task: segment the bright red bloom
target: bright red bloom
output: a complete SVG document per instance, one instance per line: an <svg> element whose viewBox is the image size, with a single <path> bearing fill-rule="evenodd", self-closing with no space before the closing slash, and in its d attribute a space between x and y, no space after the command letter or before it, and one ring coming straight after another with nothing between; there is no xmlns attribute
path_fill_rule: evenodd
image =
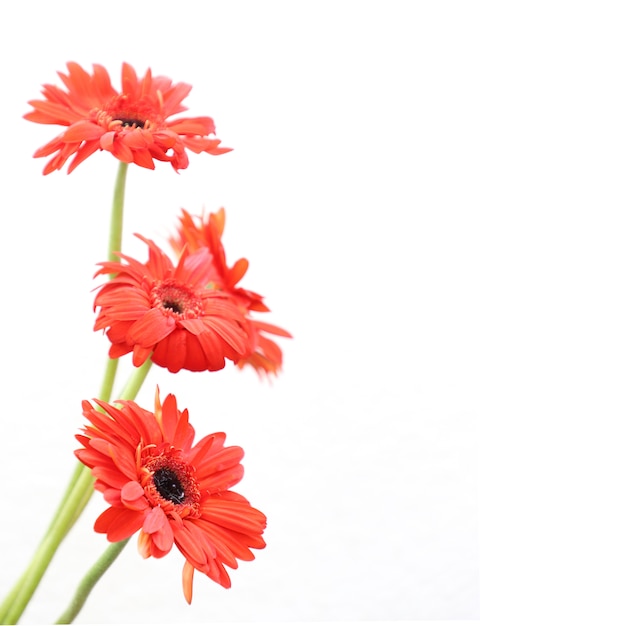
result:
<svg viewBox="0 0 626 626"><path fill-rule="evenodd" d="M220 140L209 136L215 134L215 125L210 117L181 118L171 121L170 117L188 109L181 103L191 90L191 86L184 83L174 83L168 78L161 76L153 77L149 68L140 80L133 67L125 62L122 67L122 87L120 92L112 87L108 72L102 65L93 64L93 76L76 63L68 62L68 74L57 72L68 91L48 83L43 85L42 93L45 99L28 101L34 110L24 115L25 119L38 123L68 126L66 130L35 152L34 157L43 157L57 153L44 167L44 175L61 168L70 156L75 155L68 168L68 173L97 150L107 150L122 162L131 163L154 170L154 159L169 162L176 171L187 168L189 162L186 149L196 153L206 152L215 156L232 150L219 146Z"/></svg>
<svg viewBox="0 0 626 626"><path fill-rule="evenodd" d="M193 251L208 249L211 254L211 280L208 286L219 291L230 294L238 303L245 316L248 339L248 348L245 354L236 364L241 368L249 364L261 375L277 374L282 366L282 351L274 341L266 337L264 333L290 338L290 333L280 327L253 319L249 315L250 311L269 312L269 308L263 303L263 297L256 293L236 286L247 271L249 263L245 258L238 259L231 268L227 266L224 248L221 240L225 223L225 212L222 207L217 213L193 217L183 209L181 214L177 233L169 239L175 251L180 255L185 249Z"/></svg>
<svg viewBox="0 0 626 626"><path fill-rule="evenodd" d="M227 589L232 585L224 566L238 568L237 559L246 561L255 559L250 549L266 547L262 536L266 523L265 515L252 507L246 499L229 489L241 480L243 450L238 446L224 447L225 433L216 433L206 436L193 445L195 432L188 420L188 410L178 411L176 397L168 395L161 406L157 388L154 414L131 401L119 401L120 408L95 400L104 413L84 400L82 413L91 423L76 438L83 447L75 452L78 459L93 471L96 489L102 492L109 507L96 519L95 532L106 533L109 542L117 542L128 538L139 530L138 547L142 556L160 558L168 554L175 544L186 559L183 571L183 590L187 602L191 603L193 575L197 569Z"/></svg>
<svg viewBox="0 0 626 626"><path fill-rule="evenodd" d="M225 366L225 357L235 362L248 352L247 323L235 299L229 293L205 288L211 276L210 252L205 248L192 253L183 252L176 267L163 251L152 241L138 237L149 246L149 258L145 265L119 252L120 262L103 262L95 275L116 274L113 278L100 287L94 302L94 308L100 307L93 330L107 329L106 334L112 344L108 354L113 359L133 351L133 365L140 366L149 358L156 364L175 372L184 369L193 371L218 370Z"/></svg>

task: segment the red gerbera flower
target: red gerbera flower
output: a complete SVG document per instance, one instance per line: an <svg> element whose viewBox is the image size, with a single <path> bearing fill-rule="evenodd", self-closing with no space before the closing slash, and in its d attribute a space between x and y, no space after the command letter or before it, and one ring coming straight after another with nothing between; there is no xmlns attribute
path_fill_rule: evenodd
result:
<svg viewBox="0 0 626 626"><path fill-rule="evenodd" d="M117 542L128 538L139 530L138 547L143 558L165 556L175 544L186 559L183 571L183 590L187 602L191 603L193 575L197 569L227 589L232 584L224 565L237 569L237 560L254 560L251 549L266 547L262 536L266 523L265 515L252 507L246 499L229 489L241 480L243 450L237 446L224 447L225 433L216 433L206 436L193 445L195 433L188 420L188 410L178 411L176 397L168 394L161 406L157 387L154 414L131 401L119 401L120 408L95 400L104 413L87 402L83 401L83 414L91 423L76 438L84 447L74 452L80 461L90 468L95 478L95 489L101 491L110 506L96 519L94 530L105 534L110 542Z"/></svg>
<svg viewBox="0 0 626 626"><path fill-rule="evenodd" d="M184 83L174 83L168 78L161 76L153 77L149 68L143 78L139 80L133 67L125 62L122 67L122 88L119 92L112 87L108 72L102 65L93 64L93 76L75 62L68 62L68 74L58 73L67 90L48 84L43 85L42 93L45 99L28 101L34 110L24 115L25 119L42 124L58 124L69 128L35 152L34 157L43 157L58 153L44 166L44 175L61 168L70 156L75 155L68 168L68 173L97 150L107 150L124 163L133 163L154 170L154 159L169 162L176 171L187 168L189 162L186 149L196 153L206 152L217 156L232 149L219 146L220 140L209 136L215 134L215 125L210 117L181 118L170 121L171 116L187 110L181 103L191 90L191 86Z"/></svg>
<svg viewBox="0 0 626 626"><path fill-rule="evenodd" d="M169 239L175 251L180 255L185 249L196 251L209 248L211 255L211 280L208 286L231 295L238 303L246 318L246 330L248 337L248 350L236 364L241 368L249 364L260 374L278 374L282 365L282 352L278 345L263 333L268 333L284 337L291 338L290 333L280 327L253 319L249 315L250 311L267 312L271 310L263 303L263 297L256 293L236 286L247 271L249 263L245 258L238 259L232 267L227 266L224 248L221 240L225 223L225 212L222 207L217 213L211 213L207 216L192 217L184 208L181 214L177 233Z"/></svg>
<svg viewBox="0 0 626 626"><path fill-rule="evenodd" d="M100 307L93 330L108 329L106 333L111 343L109 357L116 358L133 351L133 364L138 367L150 357L154 363L174 372L184 368L192 371L219 370L225 366L225 357L235 362L248 352L248 344L245 319L238 304L230 294L205 288L211 277L210 252L205 248L190 254L184 251L176 266L154 242L137 236L149 246L149 260L143 264L123 254L117 254L124 262L103 262L95 275L116 274L113 278L100 287L93 308Z"/></svg>

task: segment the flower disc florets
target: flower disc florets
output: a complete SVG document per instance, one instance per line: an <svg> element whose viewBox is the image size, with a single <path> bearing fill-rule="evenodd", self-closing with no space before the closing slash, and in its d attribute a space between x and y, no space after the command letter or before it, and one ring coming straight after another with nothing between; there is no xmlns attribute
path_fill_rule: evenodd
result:
<svg viewBox="0 0 626 626"><path fill-rule="evenodd" d="M153 308L159 308L167 315L171 315L180 319L190 319L200 317L203 313L203 302L200 294L196 291L174 279L159 281L155 283L150 292L151 302Z"/></svg>
<svg viewBox="0 0 626 626"><path fill-rule="evenodd" d="M161 446L160 452L156 455L157 448L145 448L142 454L142 467L145 471L141 483L148 500L153 507L159 506L167 513L175 512L180 518L193 517L199 517L199 507L201 496L195 476L196 470L183 459L180 451L170 446Z"/></svg>

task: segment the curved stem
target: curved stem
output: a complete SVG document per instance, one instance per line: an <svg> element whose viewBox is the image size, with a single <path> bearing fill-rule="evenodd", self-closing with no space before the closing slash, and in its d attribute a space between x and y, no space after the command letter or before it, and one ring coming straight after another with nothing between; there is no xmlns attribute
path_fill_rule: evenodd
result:
<svg viewBox="0 0 626 626"><path fill-rule="evenodd" d="M121 552L128 542L130 538L122 541L110 544L102 555L90 569L80 583L71 602L67 608L55 623L58 624L70 624L79 613L93 588Z"/></svg>
<svg viewBox="0 0 626 626"><path fill-rule="evenodd" d="M25 609L60 544L84 509L93 492L93 479L88 468L78 463L54 516L29 565L0 606L0 623L7 624L16 623ZM128 168L128 164L120 162L115 182L110 221L110 232L107 253L108 260L117 260L116 252L121 251L125 188ZM99 398L106 402L110 401L118 363L118 359L108 359L101 387ZM145 370L140 368L124 390L121 399L134 399L149 370L149 365Z"/></svg>
<svg viewBox="0 0 626 626"><path fill-rule="evenodd" d="M69 606L56 623L61 624L70 624L80 611L95 585L113 562L127 543L129 539L111 544L88 572L79 585ZM147 376L153 362L149 358L142 366L136 369L119 395L119 400L134 400ZM84 502L80 511L88 501L93 492L93 489L83 492ZM82 466L87 472L88 468Z"/></svg>
<svg viewBox="0 0 626 626"><path fill-rule="evenodd" d="M3 619L3 624L15 624L22 614L35 591L53 556L61 542L75 521L77 508L83 499L84 492L92 489L93 479L89 470L83 466L79 471L75 472L77 479L67 498L59 508L48 531L36 551L27 570L20 580L15 593L11 593L12 601Z"/></svg>
<svg viewBox="0 0 626 626"><path fill-rule="evenodd" d="M60 544L81 514L93 493L93 485L94 481L90 469L79 463L69 488L65 492L64 497L48 530L33 557L29 566L5 600L0 611L0 622L6 624L15 624L22 614L36 589ZM152 362L148 359L142 366L134 371L121 393L119 399L134 400L150 369Z"/></svg>

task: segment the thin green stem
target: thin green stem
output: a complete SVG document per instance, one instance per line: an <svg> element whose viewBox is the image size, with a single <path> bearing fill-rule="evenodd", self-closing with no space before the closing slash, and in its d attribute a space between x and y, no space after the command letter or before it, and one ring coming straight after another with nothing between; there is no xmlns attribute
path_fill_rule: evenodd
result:
<svg viewBox="0 0 626 626"><path fill-rule="evenodd" d="M71 527L76 518L76 512L78 505L82 502L84 492L92 489L93 479L89 470L83 466L79 474L72 490L65 501L59 509L47 533L37 549L25 574L20 580L19 587L3 619L4 624L16 624L35 591L53 556L61 542Z"/></svg>
<svg viewBox="0 0 626 626"><path fill-rule="evenodd" d="M95 585L113 562L127 543L129 539L111 544L82 580L69 606L56 623L61 624L70 624L82 608L87 598ZM119 400L134 400L146 378L151 366L152 362L149 358L142 366L136 369L119 395ZM90 490L85 500L85 505L94 490Z"/></svg>
<svg viewBox="0 0 626 626"><path fill-rule="evenodd" d="M116 375L119 360L107 358L107 361L105 369L105 373L101 385L100 393L97 398L105 402L110 402L112 394L112 391Z"/></svg>
<svg viewBox="0 0 626 626"><path fill-rule="evenodd" d="M149 357L138 369L137 367L118 396L118 399L123 400L134 400L144 382L151 367L152 363L151 359Z"/></svg>
<svg viewBox="0 0 626 626"><path fill-rule="evenodd" d="M59 505L45 534L46 536L49 535L52 529L56 525L56 520L75 487L83 472L86 466L79 462L76 466L65 492L61 498ZM105 369L105 374L101 386L101 391L98 398L106 402L110 401L118 363L118 359L107 359L107 363Z"/></svg>
<svg viewBox="0 0 626 626"><path fill-rule="evenodd" d="M64 497L48 530L32 559L29 566L5 600L0 611L0 623L9 624L15 624L22 614L36 589L59 546L82 512L93 493L93 479L90 469L80 463L73 476L71 486L66 490ZM134 400L149 372L152 363L149 358L141 367L135 369L124 388L119 395L119 399Z"/></svg>
<svg viewBox="0 0 626 626"><path fill-rule="evenodd" d="M104 402L110 402L111 397L119 360L108 358L99 396L97 397ZM65 533L66 535L82 513L93 493L93 489L83 489L79 487L82 491L79 495L78 499L74 500L76 504L74 515ZM75 471L75 475L80 476L89 469L79 462ZM69 492L74 490L77 481L71 481ZM61 508L65 502L70 496L65 494L61 501Z"/></svg>
<svg viewBox="0 0 626 626"><path fill-rule="evenodd" d="M17 622L29 602L60 544L84 509L93 492L93 479L88 468L78 463L54 516L28 567L8 594L0 606L0 624L12 624ZM117 260L115 253L121 251L125 188L128 168L128 164L120 162L115 182L110 222L110 231L107 254L108 260ZM101 387L99 399L106 402L110 401L117 370L118 359L108 359ZM123 399L134 399L147 374L147 370L143 370L136 376L131 377L130 388L124 390L127 394Z"/></svg>
<svg viewBox="0 0 626 626"><path fill-rule="evenodd" d="M119 555L128 542L130 538L122 541L110 544L101 556L89 570L78 586L74 596L67 608L55 623L58 624L70 624L79 613L93 588Z"/></svg>
<svg viewBox="0 0 626 626"><path fill-rule="evenodd" d="M0 609L0 624L7 624L12 623L7 621L7 614L13 604L18 593L22 586L25 579L26 579L28 572L27 568L22 574L14 586L5 598Z"/></svg>
<svg viewBox="0 0 626 626"><path fill-rule="evenodd" d="M127 163L120 162L115 184L110 224L110 233L108 251L108 260L113 261L118 260L116 253L121 251L122 243L122 232L124 208L124 200L126 179L128 167Z"/></svg>

